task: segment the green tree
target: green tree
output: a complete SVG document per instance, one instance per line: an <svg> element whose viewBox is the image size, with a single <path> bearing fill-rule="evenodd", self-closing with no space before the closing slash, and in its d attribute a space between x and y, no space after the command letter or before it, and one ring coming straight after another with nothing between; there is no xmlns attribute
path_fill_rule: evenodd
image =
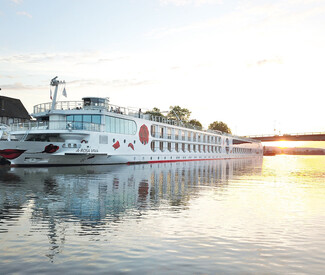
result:
<svg viewBox="0 0 325 275"><path fill-rule="evenodd" d="M195 119L191 119L189 122L189 124L194 126L196 129L201 130L202 130L203 126L202 125L199 121Z"/></svg>
<svg viewBox="0 0 325 275"><path fill-rule="evenodd" d="M208 129L212 130L216 130L231 134L231 129L229 128L227 124L221 121L215 121L209 125Z"/></svg>
<svg viewBox="0 0 325 275"><path fill-rule="evenodd" d="M144 114L149 114L153 116L164 117L164 116L161 112L159 108L155 107L151 110L149 111L144 112L146 113Z"/></svg>
<svg viewBox="0 0 325 275"><path fill-rule="evenodd" d="M191 111L185 108L181 108L180 106L170 106L170 110L168 114L167 113L167 118L170 119L179 121L180 120L183 122L188 122L190 117Z"/></svg>

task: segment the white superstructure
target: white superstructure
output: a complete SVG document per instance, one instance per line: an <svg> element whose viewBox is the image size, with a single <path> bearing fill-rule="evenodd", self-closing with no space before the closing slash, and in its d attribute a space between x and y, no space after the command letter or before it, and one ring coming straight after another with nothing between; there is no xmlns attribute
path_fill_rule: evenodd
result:
<svg viewBox="0 0 325 275"><path fill-rule="evenodd" d="M79 102L63 101L57 102L56 97L59 84L65 83L53 78L50 85L55 86L53 102L36 105L32 115L37 121L26 123L12 124L10 134L6 140L0 140L0 155L10 161L12 165L20 166L79 165L119 164L126 163L188 161L216 159L241 158L263 155L263 147L259 141L231 135L216 131L205 131L188 128L183 126L178 122L144 114L140 112L112 105L107 98L88 97Z"/></svg>

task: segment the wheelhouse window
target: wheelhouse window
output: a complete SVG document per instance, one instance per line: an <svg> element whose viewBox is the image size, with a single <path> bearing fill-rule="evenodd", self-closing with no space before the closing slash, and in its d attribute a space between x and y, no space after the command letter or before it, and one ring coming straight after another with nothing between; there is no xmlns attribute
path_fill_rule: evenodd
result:
<svg viewBox="0 0 325 275"><path fill-rule="evenodd" d="M107 109L108 105L108 99L106 98L97 98L91 97L89 98L83 98L84 106L85 109Z"/></svg>

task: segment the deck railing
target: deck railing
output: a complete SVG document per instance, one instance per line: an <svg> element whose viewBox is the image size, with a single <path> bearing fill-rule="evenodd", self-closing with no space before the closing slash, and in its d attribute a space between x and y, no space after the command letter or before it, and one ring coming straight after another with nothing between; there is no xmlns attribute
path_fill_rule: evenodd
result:
<svg viewBox="0 0 325 275"><path fill-rule="evenodd" d="M116 105L108 104L105 107L101 106L84 106L84 101L58 101L53 109L58 110L85 110L85 109L89 110L94 109L94 110L103 109L109 112L117 113L122 114L128 116L141 118L156 122L161 123L167 124L175 126L189 128L187 129L199 130L203 132L222 135L226 136L230 136L230 134L219 131L213 130L204 130L197 127L191 124L185 122L168 119L166 117L158 116L153 116L153 115L140 112L137 110L130 108L121 107ZM47 102L49 103L44 103L35 105L33 110L34 114L51 111L52 102ZM245 138L249 141L249 136ZM28 126L28 129L33 129ZM16 127L22 127L17 125ZM39 126L33 126L36 127L41 127ZM200 137L198 140L200 141Z"/></svg>
<svg viewBox="0 0 325 275"><path fill-rule="evenodd" d="M11 127L11 131L18 131L39 130L49 129L52 130L83 130L100 132L104 131L103 127L104 126L100 124L81 122L69 122L63 121L59 120L61 121L52 121L49 123L48 121L44 122L40 122L34 121L36 122L21 123L11 124L10 129Z"/></svg>

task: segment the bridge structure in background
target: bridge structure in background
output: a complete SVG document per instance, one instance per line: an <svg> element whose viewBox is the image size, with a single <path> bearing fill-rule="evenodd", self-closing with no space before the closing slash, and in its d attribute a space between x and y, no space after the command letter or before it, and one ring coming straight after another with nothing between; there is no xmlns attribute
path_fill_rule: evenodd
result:
<svg viewBox="0 0 325 275"><path fill-rule="evenodd" d="M259 140L263 142L282 141L325 141L325 132L310 132L306 133L296 133L292 134L274 135L256 135L246 136L247 138Z"/></svg>

